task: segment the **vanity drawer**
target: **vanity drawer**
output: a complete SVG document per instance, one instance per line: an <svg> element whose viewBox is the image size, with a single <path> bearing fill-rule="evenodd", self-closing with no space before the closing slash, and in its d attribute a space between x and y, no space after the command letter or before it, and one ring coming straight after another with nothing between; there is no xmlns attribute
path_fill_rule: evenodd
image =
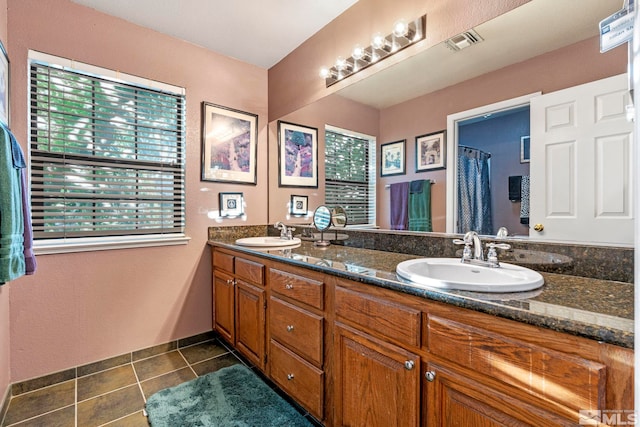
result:
<svg viewBox="0 0 640 427"><path fill-rule="evenodd" d="M237 278L243 279L257 285L264 286L264 271L265 267L262 264L244 259L240 258L235 258L235 273Z"/></svg>
<svg viewBox="0 0 640 427"><path fill-rule="evenodd" d="M213 264L214 268L220 269L232 274L234 273L234 256L215 250L213 253Z"/></svg>
<svg viewBox="0 0 640 427"><path fill-rule="evenodd" d="M271 337L275 339L290 349L294 351L315 365L321 368L323 361L323 318L305 310L272 296L271 299L269 317Z"/></svg>
<svg viewBox="0 0 640 427"><path fill-rule="evenodd" d="M576 411L587 408L600 409L605 405L606 366L591 360L545 348L491 331L461 323L450 319L428 314L428 337L429 349L432 354L461 365L485 377L495 379L516 387L543 399L557 402Z"/></svg>
<svg viewBox="0 0 640 427"><path fill-rule="evenodd" d="M323 298L324 284L323 282L304 277L272 268L269 274L269 282L271 290L280 294L321 310L323 309Z"/></svg>
<svg viewBox="0 0 640 427"><path fill-rule="evenodd" d="M335 307L336 315L346 320L357 324L402 343L417 347L420 345L420 335L421 315L420 311L403 305L367 294L337 286L335 290Z"/></svg>
<svg viewBox="0 0 640 427"><path fill-rule="evenodd" d="M285 391L293 397L309 411L313 415L320 420L323 420L324 382L324 372L313 366L275 341L271 340L270 345L270 374L272 379Z"/></svg>

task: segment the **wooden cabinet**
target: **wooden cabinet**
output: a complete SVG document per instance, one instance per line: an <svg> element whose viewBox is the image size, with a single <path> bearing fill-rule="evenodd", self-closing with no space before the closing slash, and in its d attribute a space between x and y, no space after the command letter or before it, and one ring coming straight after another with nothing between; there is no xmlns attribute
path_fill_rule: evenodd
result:
<svg viewBox="0 0 640 427"><path fill-rule="evenodd" d="M239 258L232 254L218 250L214 250L213 257L213 322L214 328L224 338L233 345L250 361L261 369L265 369L266 304L266 295L264 287L264 265L260 263L249 259Z"/></svg>
<svg viewBox="0 0 640 427"><path fill-rule="evenodd" d="M324 361L324 348L325 320L321 310L324 306L324 285L321 275L313 275L310 271L305 278L297 272L285 272L279 266L269 268L269 286L271 293L269 304L269 370L272 380L293 397L314 416L320 420L324 419L324 386L325 382Z"/></svg>
<svg viewBox="0 0 640 427"><path fill-rule="evenodd" d="M504 393L490 387L481 381L472 380L468 374L459 372L434 363L423 364L423 408L424 408L422 425L432 427L477 426L488 427L517 426L574 426L578 423L571 422L556 415L531 405L526 399L519 398L512 393Z"/></svg>
<svg viewBox="0 0 640 427"><path fill-rule="evenodd" d="M420 419L420 356L410 349L418 349L420 341L421 312L415 308L405 305L391 294L381 290L370 292L348 281L339 280L335 290L335 309L336 317L334 353L335 411L335 425L356 427L389 426L417 426Z"/></svg>
<svg viewBox="0 0 640 427"><path fill-rule="evenodd" d="M214 253L214 328L262 370L284 391L327 426L371 427L382 426L578 426L580 410L633 410L633 351L628 349L382 288L274 261L217 249Z"/></svg>
<svg viewBox="0 0 640 427"><path fill-rule="evenodd" d="M373 337L363 332L338 323L335 328L335 362L334 375L335 389L335 425L357 427L387 427L418 426L420 412L420 359L418 355Z"/></svg>

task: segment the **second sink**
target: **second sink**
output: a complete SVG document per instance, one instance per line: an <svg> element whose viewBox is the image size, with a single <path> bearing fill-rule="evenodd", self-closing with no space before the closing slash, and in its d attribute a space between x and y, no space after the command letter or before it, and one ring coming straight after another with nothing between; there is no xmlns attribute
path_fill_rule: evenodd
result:
<svg viewBox="0 0 640 427"><path fill-rule="evenodd" d="M408 281L412 284L422 287L432 287L444 289L452 289L483 292L513 292L526 291L538 288L544 284L544 280L541 274L528 268L506 263L500 263L500 268L492 268L463 263L459 258L420 258L402 262L397 265L396 272L399 277Z"/></svg>

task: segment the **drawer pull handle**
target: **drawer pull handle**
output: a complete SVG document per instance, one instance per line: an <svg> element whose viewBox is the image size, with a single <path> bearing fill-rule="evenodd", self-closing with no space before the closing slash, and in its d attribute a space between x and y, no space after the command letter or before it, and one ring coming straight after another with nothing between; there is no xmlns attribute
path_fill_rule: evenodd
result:
<svg viewBox="0 0 640 427"><path fill-rule="evenodd" d="M425 374L425 379L426 377L427 381L432 382L435 380L436 375L435 371L427 371Z"/></svg>
<svg viewBox="0 0 640 427"><path fill-rule="evenodd" d="M294 379L294 375L293 373L289 373L288 375L287 373L287 380L289 380L290 381Z"/></svg>
<svg viewBox="0 0 640 427"><path fill-rule="evenodd" d="M294 286L291 284L285 284L285 289L289 290L293 289Z"/></svg>
<svg viewBox="0 0 640 427"><path fill-rule="evenodd" d="M287 325L286 329L287 329L288 332L292 332L294 330L294 326L292 325Z"/></svg>
<svg viewBox="0 0 640 427"><path fill-rule="evenodd" d="M410 360L408 360L404 362L405 369L407 370L411 370L413 369L415 365L414 361Z"/></svg>

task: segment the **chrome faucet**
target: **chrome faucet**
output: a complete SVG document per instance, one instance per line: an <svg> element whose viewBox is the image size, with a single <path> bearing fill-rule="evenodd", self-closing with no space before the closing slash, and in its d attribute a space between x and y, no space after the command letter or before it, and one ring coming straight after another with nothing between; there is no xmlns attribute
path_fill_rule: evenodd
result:
<svg viewBox="0 0 640 427"><path fill-rule="evenodd" d="M497 249L509 249L512 247L505 243L487 243L487 247L489 248L487 255L487 260L485 261L482 241L476 231L469 231L464 235L463 239L454 239L453 243L464 245L464 247L461 262L490 267L500 267L497 255ZM471 248L473 245L473 253Z"/></svg>
<svg viewBox="0 0 640 427"><path fill-rule="evenodd" d="M296 229L292 227L288 227L283 223L279 221L274 224L274 227L279 230L280 230L280 238L284 240L292 240L293 238L292 232Z"/></svg>

